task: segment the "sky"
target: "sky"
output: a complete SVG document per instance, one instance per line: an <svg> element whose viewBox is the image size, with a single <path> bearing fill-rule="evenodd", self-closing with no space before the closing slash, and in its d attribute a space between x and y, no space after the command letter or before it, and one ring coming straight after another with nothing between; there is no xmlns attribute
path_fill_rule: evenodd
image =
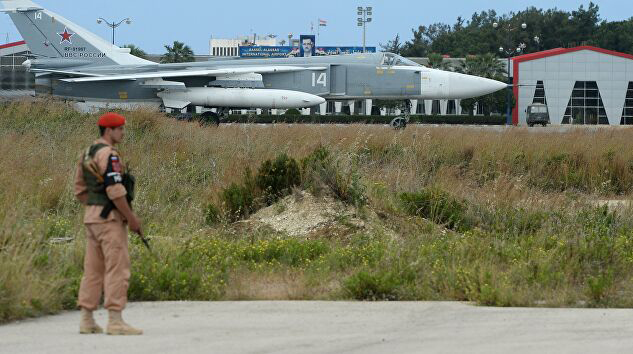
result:
<svg viewBox="0 0 633 354"><path fill-rule="evenodd" d="M177 40L187 43L197 54L209 54L209 38L232 38L254 34L261 35L273 34L285 39L292 32L297 38L299 34L310 34L311 22L317 24L319 19L328 20L328 27L321 27L317 46L362 46L362 28L356 24L358 6L372 6L374 10L373 22L367 26L367 46L377 46L390 40L399 33L403 42L412 38L411 29L437 22L453 24L459 15L468 20L474 12L493 9L499 14L522 10L531 6L547 9L554 6L551 0L451 0L433 1L411 0L316 0L312 1L298 0L247 0L235 1L183 0L177 1L133 0L83 1L53 0L35 0L39 5L52 11L109 40L112 30L103 24L96 24L96 18L102 17L110 21L117 21L128 17L133 20L131 25L123 25L117 29L117 45L134 44L152 54L164 54L164 45ZM633 6L629 0L597 0L602 18L611 21L625 20L633 16ZM10 42L22 39L6 14L0 14L0 43L5 43L8 34ZM582 3L586 8L590 1L566 0L556 0L555 6L564 10L576 10Z"/></svg>

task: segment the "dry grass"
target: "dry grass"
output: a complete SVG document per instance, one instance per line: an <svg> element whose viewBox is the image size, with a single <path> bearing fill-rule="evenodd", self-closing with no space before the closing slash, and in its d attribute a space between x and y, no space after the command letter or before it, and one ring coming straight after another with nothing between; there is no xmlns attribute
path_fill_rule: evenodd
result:
<svg viewBox="0 0 633 354"><path fill-rule="evenodd" d="M201 127L193 123L179 122L153 112L140 110L126 114L129 120L126 140L120 150L139 180L136 208L144 221L149 235L164 241L166 255L171 244L178 245L195 237L220 238L223 231L205 226L204 211L208 203L216 201L219 190L241 179L246 167L255 171L263 161L274 158L281 152L300 160L322 145L326 147L347 167L357 170L368 190L369 207L382 216L386 225L397 231L403 240L415 239L419 242L439 230L399 212L397 194L434 186L483 208L513 208L574 213L594 198L630 198L633 184L633 131L625 128L597 129L576 129L566 132L536 131L519 128L495 130L461 127L412 126L403 131L395 131L384 126L276 125L226 125L218 127ZM52 311L73 305L73 281L80 272L83 242L80 208L72 197L72 177L80 152L96 138L96 115L78 114L63 103L48 101L23 101L0 105L0 294L0 321ZM264 281L252 282L255 272L232 273L229 269L222 277L229 283L217 296L231 298L319 298L331 296L341 284L314 289L314 282L305 281L302 272L273 273ZM68 246L50 246L49 239L66 237L76 240ZM570 299L557 288L550 297ZM575 288L574 297L582 298ZM234 236L246 240L249 235ZM343 270L342 277L351 270Z"/></svg>

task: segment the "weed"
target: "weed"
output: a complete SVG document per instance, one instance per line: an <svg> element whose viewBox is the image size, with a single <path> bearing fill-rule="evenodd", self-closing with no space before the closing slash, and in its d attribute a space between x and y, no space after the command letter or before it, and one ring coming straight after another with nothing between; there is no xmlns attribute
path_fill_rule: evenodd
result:
<svg viewBox="0 0 633 354"><path fill-rule="evenodd" d="M299 166L296 160L289 157L285 154L280 154L274 161L268 160L261 165L256 176L256 181L257 185L262 192L265 201L268 205L272 205L280 198L290 194L291 189L301 183L301 176Z"/></svg>
<svg viewBox="0 0 633 354"><path fill-rule="evenodd" d="M455 230L465 230L470 227L468 219L466 215L467 205L465 201L461 201L447 193L437 188L427 188L420 192L416 193L402 193L400 196L403 208L408 214L422 217Z"/></svg>
<svg viewBox="0 0 633 354"><path fill-rule="evenodd" d="M205 222L208 226L212 226L217 224L221 222L222 218L222 214L219 208L218 208L212 203L208 203L205 212Z"/></svg>
<svg viewBox="0 0 633 354"><path fill-rule="evenodd" d="M339 159L335 159L329 150L324 147L319 147L302 160L303 174L304 178L303 183L304 187L316 194L327 192L343 202L359 207L363 206L367 203L366 188L362 180L361 174L350 161L345 162Z"/></svg>
<svg viewBox="0 0 633 354"><path fill-rule="evenodd" d="M386 271L371 273L365 270L362 270L346 279L344 283L344 288L348 296L356 300L375 301L396 301L399 299L398 290L401 285L401 281L395 273Z"/></svg>
<svg viewBox="0 0 633 354"><path fill-rule="evenodd" d="M253 211L254 207L255 196L253 190L243 185L239 185L234 183L222 191L221 198L228 214L228 218L233 221L236 221L249 215Z"/></svg>
<svg viewBox="0 0 633 354"><path fill-rule="evenodd" d="M563 134L485 130L457 127L412 127L398 133L380 126L242 125L202 128L196 123L177 122L159 113L140 110L126 113L130 128L120 149L137 176L139 194L134 206L143 220L161 262L149 257L136 238L130 239L133 267L129 300L222 300L255 277L262 280L248 291L256 299L311 299L317 292L320 299L468 300L496 306L579 306L633 306L630 295L633 278L633 218L629 211L592 207L594 199L630 198L633 182L633 141L630 130L576 130ZM73 198L72 178L80 152L97 138L96 115L78 113L65 103L45 100L0 103L0 169L0 179L0 322L74 309L82 271L84 244L81 207ZM263 195L268 185L283 186L297 175L294 167L280 174L274 166L280 151L292 151L285 162L298 159L302 189L333 196L349 204L366 206L367 224L378 229L361 229L341 240L332 236L313 240L293 239L270 230L250 229L240 224L211 229L205 226L242 219L269 202ZM268 175L273 183L258 185L256 172L269 160ZM266 279L275 279L276 294L267 289ZM292 291L284 292L283 281L292 282ZM60 244L48 242L59 237L71 242ZM435 223L453 228L450 233ZM409 215L424 216L432 223Z"/></svg>

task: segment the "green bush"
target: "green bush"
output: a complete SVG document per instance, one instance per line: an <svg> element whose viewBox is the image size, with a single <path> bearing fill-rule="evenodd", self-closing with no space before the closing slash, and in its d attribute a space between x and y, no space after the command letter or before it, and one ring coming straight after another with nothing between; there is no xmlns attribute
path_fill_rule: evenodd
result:
<svg viewBox="0 0 633 354"><path fill-rule="evenodd" d="M292 108L293 109L288 109L284 114L284 115L291 116L296 116L301 115L301 113L298 109Z"/></svg>
<svg viewBox="0 0 633 354"><path fill-rule="evenodd" d="M236 221L249 215L253 211L255 198L253 190L244 185L239 185L234 183L222 191L221 199L222 199L229 220Z"/></svg>
<svg viewBox="0 0 633 354"><path fill-rule="evenodd" d="M365 270L363 270L346 279L343 284L346 294L354 299L362 301L399 301L398 289L403 283L394 272L379 271L381 272L371 273Z"/></svg>
<svg viewBox="0 0 633 354"><path fill-rule="evenodd" d="M215 267L209 267L205 264L192 263L192 257L187 253L177 248L170 254L161 255L158 260L143 250L141 254L133 258L133 267L128 294L129 299L133 301L176 301L189 300L208 301L218 299L221 294L224 282L223 273Z"/></svg>
<svg viewBox="0 0 633 354"><path fill-rule="evenodd" d="M467 206L466 202L457 199L448 193L436 188L428 188L416 193L403 193L399 196L404 209L408 214L425 218L439 224L445 225L447 228L460 231L466 230L470 227L468 219L466 214Z"/></svg>
<svg viewBox="0 0 633 354"><path fill-rule="evenodd" d="M319 194L325 190L332 194L336 198L348 204L360 207L367 203L366 188L362 182L360 173L356 170L354 165L350 163L345 164L338 159L335 159L328 149L324 147L319 147L302 160L303 178L303 182L304 188L311 190L314 194Z"/></svg>
<svg viewBox="0 0 633 354"><path fill-rule="evenodd" d="M213 204L211 203L207 205L205 212L205 223L210 226L215 225L221 222L222 216L221 211Z"/></svg>
<svg viewBox="0 0 633 354"><path fill-rule="evenodd" d="M247 262L258 263L275 262L292 267L296 267L311 262L328 253L330 249L329 245L320 240L310 240L302 241L294 239L288 239L286 240L260 241L253 244L244 245L239 249L240 259Z"/></svg>
<svg viewBox="0 0 633 354"><path fill-rule="evenodd" d="M269 205L275 203L278 199L288 195L292 188L301 184L301 174L297 161L289 157L285 154L280 154L274 161L268 160L261 165L256 176L256 183L258 188L262 191L265 202Z"/></svg>
<svg viewBox="0 0 633 354"><path fill-rule="evenodd" d="M608 274L603 274L596 276L590 276L587 280L587 290L588 296L593 305L605 305L608 299L613 287L613 272Z"/></svg>

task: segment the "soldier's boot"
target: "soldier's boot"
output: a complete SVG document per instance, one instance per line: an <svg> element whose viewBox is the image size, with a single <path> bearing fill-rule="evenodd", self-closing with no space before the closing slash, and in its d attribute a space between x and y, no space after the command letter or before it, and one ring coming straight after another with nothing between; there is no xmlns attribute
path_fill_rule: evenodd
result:
<svg viewBox="0 0 633 354"><path fill-rule="evenodd" d="M103 333L103 329L99 326L97 324L93 316L93 312L83 308L81 308L80 332L80 334L99 334Z"/></svg>
<svg viewBox="0 0 633 354"><path fill-rule="evenodd" d="M106 332L109 335L142 335L143 331L139 329L132 327L123 321L121 311L117 311L109 310L109 320Z"/></svg>

